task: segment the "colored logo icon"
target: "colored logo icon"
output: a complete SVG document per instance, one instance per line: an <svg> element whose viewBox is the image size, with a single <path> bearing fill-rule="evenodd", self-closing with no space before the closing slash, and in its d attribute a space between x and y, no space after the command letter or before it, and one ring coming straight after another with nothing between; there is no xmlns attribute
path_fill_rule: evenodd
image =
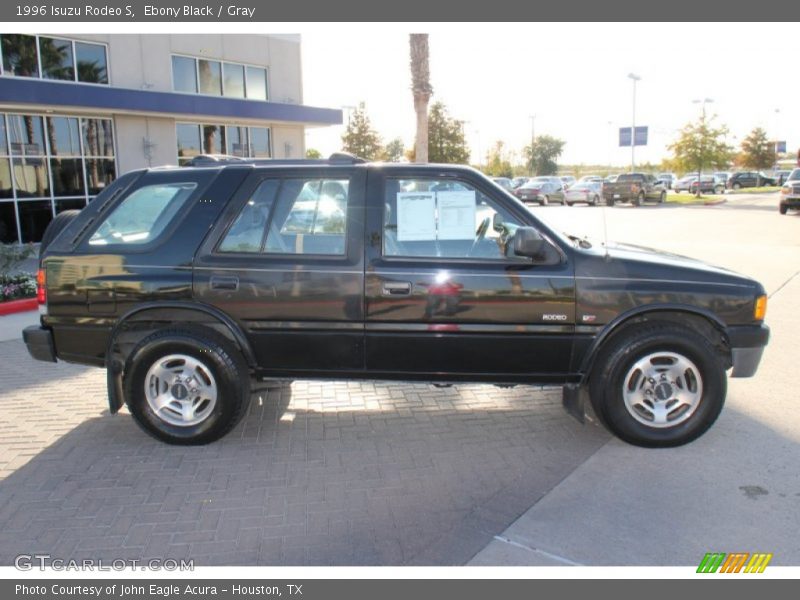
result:
<svg viewBox="0 0 800 600"><path fill-rule="evenodd" d="M763 573L773 556L773 553L706 553L699 565L696 572L701 573Z"/></svg>

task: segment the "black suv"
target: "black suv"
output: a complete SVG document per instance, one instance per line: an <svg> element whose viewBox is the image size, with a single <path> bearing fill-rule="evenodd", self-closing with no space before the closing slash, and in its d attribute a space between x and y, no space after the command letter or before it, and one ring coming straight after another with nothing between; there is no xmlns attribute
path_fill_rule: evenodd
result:
<svg viewBox="0 0 800 600"><path fill-rule="evenodd" d="M323 161L200 161L201 166L134 171L119 178L78 214L59 214L45 237L40 275L41 325L23 331L30 354L43 361L62 360L106 368L111 413L126 403L137 423L154 436L169 443L196 444L214 441L232 429L246 411L253 379L340 378L565 385L564 406L582 420L587 397L601 421L623 440L643 446L677 446L699 437L717 418L726 396L726 369L736 378L754 375L768 339L764 288L752 279L693 260L632 246L589 243L554 230L514 197L471 168L450 165L370 164L353 157L337 155Z"/></svg>
<svg viewBox="0 0 800 600"><path fill-rule="evenodd" d="M760 172L750 171L738 172L731 175L726 182L727 188L737 190L742 188L746 188L766 186L772 186L776 185L776 180Z"/></svg>

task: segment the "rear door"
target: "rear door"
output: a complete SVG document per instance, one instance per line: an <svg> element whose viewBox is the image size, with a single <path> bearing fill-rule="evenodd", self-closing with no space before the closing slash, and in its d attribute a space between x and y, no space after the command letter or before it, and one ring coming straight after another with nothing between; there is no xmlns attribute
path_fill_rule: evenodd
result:
<svg viewBox="0 0 800 600"><path fill-rule="evenodd" d="M362 371L364 367L363 308L364 170L355 168L322 168L288 170L266 169L254 172L245 183L196 257L194 272L194 294L196 299L219 308L237 321L251 340L259 365L265 374L288 376L293 374L322 375L331 372Z"/></svg>
<svg viewBox="0 0 800 600"><path fill-rule="evenodd" d="M552 243L553 260L539 265L510 251L508 232L536 221L524 207L475 175L454 176L411 167L371 172L369 181L365 297L367 369L375 376L439 379L561 380L568 371L574 328L575 294L573 268L561 248Z"/></svg>

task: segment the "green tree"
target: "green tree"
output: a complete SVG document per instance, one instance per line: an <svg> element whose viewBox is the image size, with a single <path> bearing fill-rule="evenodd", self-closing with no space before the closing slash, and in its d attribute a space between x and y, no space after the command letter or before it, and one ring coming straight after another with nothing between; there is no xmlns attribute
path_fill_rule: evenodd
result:
<svg viewBox="0 0 800 600"><path fill-rule="evenodd" d="M704 168L724 168L731 162L733 155L733 148L724 141L729 129L723 125L717 127L712 124L715 117L708 118L702 116L695 122L689 123L683 127L677 140L667 148L674 154L671 162L677 169L685 172L696 171L699 175Z"/></svg>
<svg viewBox="0 0 800 600"><path fill-rule="evenodd" d="M446 106L441 102L436 102L431 105L428 120L428 158L430 162L439 163L449 163L464 164L468 163L470 154L465 138L463 123L449 116Z"/></svg>
<svg viewBox="0 0 800 600"><path fill-rule="evenodd" d="M342 137L343 146L342 147L343 151L348 152L368 160L379 160L382 156L383 147L381 139L378 133L373 128L370 120L366 112L364 103L362 101L357 108L353 111L348 123L346 130Z"/></svg>
<svg viewBox="0 0 800 600"><path fill-rule="evenodd" d="M561 156L566 142L550 135L541 135L535 139L532 146L527 146L523 149L523 153L527 158L527 168L537 175L555 175L558 170L557 160Z"/></svg>
<svg viewBox="0 0 800 600"><path fill-rule="evenodd" d="M504 141L497 140L487 154L487 163L484 170L487 175L497 177L513 177L513 169L509 154L505 149Z"/></svg>
<svg viewBox="0 0 800 600"><path fill-rule="evenodd" d="M306 152L306 158L309 159L321 159L322 155L320 151L316 149L312 148L308 148Z"/></svg>
<svg viewBox="0 0 800 600"><path fill-rule="evenodd" d="M384 159L389 162L399 162L404 158L405 148L402 139L398 137L390 141L384 148Z"/></svg>
<svg viewBox="0 0 800 600"><path fill-rule="evenodd" d="M743 140L740 147L741 149L737 162L745 167L758 170L770 168L774 165L777 159L774 144L768 140L766 132L762 128L758 127L751 131L749 135Z"/></svg>

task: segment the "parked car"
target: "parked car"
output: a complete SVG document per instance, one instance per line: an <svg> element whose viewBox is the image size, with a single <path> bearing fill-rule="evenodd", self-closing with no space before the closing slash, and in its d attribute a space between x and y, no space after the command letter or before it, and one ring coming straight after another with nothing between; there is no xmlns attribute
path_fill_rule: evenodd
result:
<svg viewBox="0 0 800 600"><path fill-rule="evenodd" d="M514 195L525 203L536 203L545 206L551 203L556 202L560 204L565 204L565 199L564 188L560 181L556 182L547 177L536 177L528 180L525 184L514 190Z"/></svg>
<svg viewBox="0 0 800 600"><path fill-rule="evenodd" d="M474 169L453 165L369 163L348 155L335 155L324 161L257 160L135 171L120 176L78 213L51 223L50 242L43 247L38 294L40 322L22 332L28 351L36 360L69 362L106 368L111 415L126 404L134 421L153 437L172 444L205 444L225 436L247 413L252 381L305 378L564 385L563 403L570 413L582 419L586 397L602 423L628 443L651 447L682 445L697 438L713 424L724 406L728 368L736 378L754 375L769 337L764 286L752 279L690 259L643 248L609 243L594 247L588 240L562 234Z"/></svg>
<svg viewBox="0 0 800 600"><path fill-rule="evenodd" d="M725 184L718 178L713 175L703 175L700 179L699 185L700 189L700 193L704 193L723 194L725 190ZM697 177L695 177L690 187L690 191L693 193L697 193L698 185Z"/></svg>
<svg viewBox="0 0 800 600"><path fill-rule="evenodd" d="M570 175L565 175L567 176L560 176L560 179L565 189L567 189L571 186L576 182L576 178L575 177Z"/></svg>
<svg viewBox="0 0 800 600"><path fill-rule="evenodd" d="M743 188L747 188L767 186L772 186L776 185L775 180L762 172L750 171L735 172L727 179L726 186L730 189L737 190Z"/></svg>
<svg viewBox="0 0 800 600"><path fill-rule="evenodd" d="M519 187L525 183L529 178L527 177L515 177L511 180L512 188L513 189L515 189Z"/></svg>
<svg viewBox="0 0 800 600"><path fill-rule="evenodd" d="M492 181L504 189L509 191L513 190L512 181L511 179L504 177L491 177Z"/></svg>
<svg viewBox="0 0 800 600"><path fill-rule="evenodd" d="M652 200L662 203L666 200L666 186L652 174L638 173L620 174L615 182L603 184L603 197L607 205L611 206L619 202L629 202L638 207L647 200Z"/></svg>
<svg viewBox="0 0 800 600"><path fill-rule="evenodd" d="M565 191L565 196L566 204L571 206L577 203L585 203L591 206L595 206L599 205L602 197L602 182L593 181L583 182L579 181Z"/></svg>
<svg viewBox="0 0 800 600"><path fill-rule="evenodd" d="M604 178L604 182L607 183L612 183L616 182L616 181L619 176L619 174L609 174Z"/></svg>
<svg viewBox="0 0 800 600"><path fill-rule="evenodd" d="M789 209L796 210L800 209L800 167L792 170L783 184L780 191L779 210L780 214L785 215Z"/></svg>
<svg viewBox="0 0 800 600"><path fill-rule="evenodd" d="M660 173L657 177L657 179L663 181L667 189L672 189L673 183L679 178L673 173Z"/></svg>
<svg viewBox="0 0 800 600"><path fill-rule="evenodd" d="M775 183L775 185L783 185L784 182L787 181L791 173L791 170L777 170L772 172L771 176Z"/></svg>
<svg viewBox="0 0 800 600"><path fill-rule="evenodd" d="M732 173L728 172L721 171L719 172L715 172L713 173L714 177L717 177L723 184L727 184L727 181L731 174Z"/></svg>
<svg viewBox="0 0 800 600"><path fill-rule="evenodd" d="M578 181L578 183L595 182L604 182L604 177L597 175L583 175Z"/></svg>
<svg viewBox="0 0 800 600"><path fill-rule="evenodd" d="M683 191L691 192L691 187L693 183L697 180L697 174L693 175L687 175L679 179L673 183L673 187L672 189L675 193L679 193Z"/></svg>

